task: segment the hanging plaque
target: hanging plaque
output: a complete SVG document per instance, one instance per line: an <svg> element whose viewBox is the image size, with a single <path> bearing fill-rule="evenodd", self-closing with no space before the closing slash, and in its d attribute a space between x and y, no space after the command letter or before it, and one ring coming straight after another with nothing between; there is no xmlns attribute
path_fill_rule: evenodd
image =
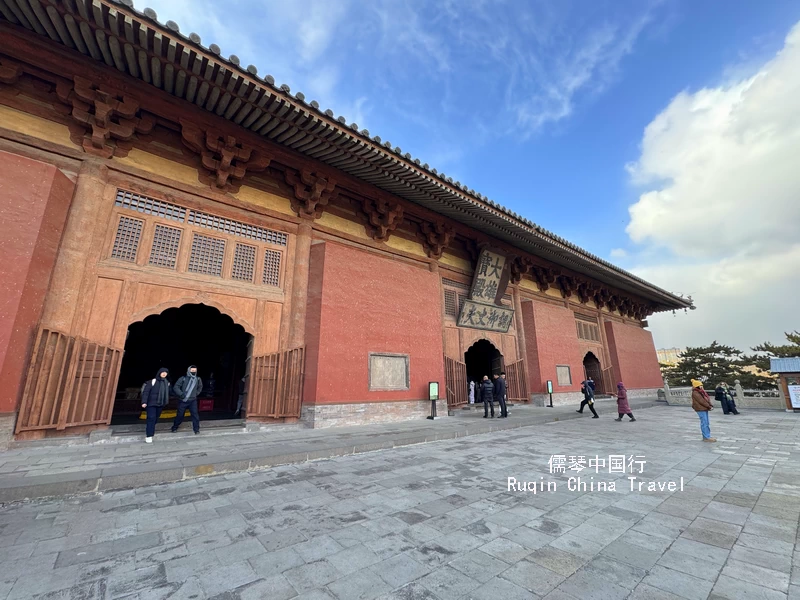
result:
<svg viewBox="0 0 800 600"><path fill-rule="evenodd" d="M475 271L469 299L462 302L457 325L463 327L507 333L511 324L513 316L513 309L500 305L498 298L502 298L509 279L503 276L507 265L506 257L500 254L485 249L481 251Z"/></svg>

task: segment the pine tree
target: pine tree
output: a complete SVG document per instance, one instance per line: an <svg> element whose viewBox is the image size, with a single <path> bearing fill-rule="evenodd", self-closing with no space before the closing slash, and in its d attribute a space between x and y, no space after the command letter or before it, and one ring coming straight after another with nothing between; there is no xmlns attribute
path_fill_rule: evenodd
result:
<svg viewBox="0 0 800 600"><path fill-rule="evenodd" d="M712 389L720 382L726 381L731 386L736 378L742 380L743 374L742 367L745 366L742 360L742 352L730 346L721 345L715 339L709 347L687 347L685 351L680 354L678 364L661 367L666 381L672 386L691 386L691 379L697 379L703 382L705 386Z"/></svg>
<svg viewBox="0 0 800 600"><path fill-rule="evenodd" d="M800 357L800 331L795 330L793 333L785 333L786 338L789 343L781 346L775 345L769 342L765 342L750 349L759 354L746 357L746 361L750 362L763 371L769 371L770 367L770 358L777 358Z"/></svg>

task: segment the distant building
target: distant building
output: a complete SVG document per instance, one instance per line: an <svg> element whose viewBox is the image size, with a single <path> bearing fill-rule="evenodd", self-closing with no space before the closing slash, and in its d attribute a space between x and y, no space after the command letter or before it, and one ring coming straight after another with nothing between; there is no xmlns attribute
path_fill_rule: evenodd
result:
<svg viewBox="0 0 800 600"><path fill-rule="evenodd" d="M666 349L658 349L657 352L658 360L660 364L674 365L681 361L679 355L685 350L681 348L668 348Z"/></svg>

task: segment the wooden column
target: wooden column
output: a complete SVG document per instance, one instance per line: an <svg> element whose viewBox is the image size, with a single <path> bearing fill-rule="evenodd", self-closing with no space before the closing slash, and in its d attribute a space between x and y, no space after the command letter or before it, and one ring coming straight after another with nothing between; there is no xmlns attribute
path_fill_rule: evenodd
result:
<svg viewBox="0 0 800 600"><path fill-rule="evenodd" d="M42 319L42 325L71 334L84 286L84 281L92 247L95 242L95 227L106 212L102 210L104 194L107 184L108 170L103 163L97 160L90 159L83 162L77 178L76 186L65 227L61 245L51 281ZM101 225L106 228L109 224L105 222Z"/></svg>
<svg viewBox="0 0 800 600"><path fill-rule="evenodd" d="M312 226L310 221L304 220L300 224L297 230L292 278L291 303L289 325L289 349L298 348L305 345L305 326L307 307L308 285Z"/></svg>
<svg viewBox="0 0 800 600"><path fill-rule="evenodd" d="M530 393L531 389L530 380L530 370L528 362L527 345L525 335L521 304L519 285L517 284L513 286L513 291L512 295L514 304L516 331L517 331L518 351L523 361L525 368L525 384L528 391L528 397L525 401L530 402Z"/></svg>

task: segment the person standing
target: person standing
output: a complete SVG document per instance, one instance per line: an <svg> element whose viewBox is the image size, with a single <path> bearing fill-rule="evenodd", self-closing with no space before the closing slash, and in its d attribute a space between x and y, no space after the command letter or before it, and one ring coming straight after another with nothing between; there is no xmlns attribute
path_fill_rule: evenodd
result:
<svg viewBox="0 0 800 600"><path fill-rule="evenodd" d="M593 399L594 398L596 389L596 385L592 377L590 376L589 376L586 383L591 387L592 395Z"/></svg>
<svg viewBox="0 0 800 600"><path fill-rule="evenodd" d="M692 379L691 382L693 388L691 396L692 402L692 407L697 413L700 421L702 434L704 442L716 442L717 440L711 437L709 418L709 411L714 409L708 394L703 388L702 382L698 380Z"/></svg>
<svg viewBox="0 0 800 600"><path fill-rule="evenodd" d="M470 380L469 385L469 404L473 404L475 403L475 399L476 383L474 380Z"/></svg>
<svg viewBox="0 0 800 600"><path fill-rule="evenodd" d="M582 414L584 407L588 405L590 410L593 414L593 418L600 418L596 411L593 405L594 403L594 391L588 380L582 383L581 390L584 395L584 400L581 402L580 409L575 411Z"/></svg>
<svg viewBox="0 0 800 600"><path fill-rule="evenodd" d="M202 379L197 374L197 366L191 365L187 370L186 375L179 378L174 387L174 392L179 397L178 410L171 431L176 432L183 421L186 409L190 411L194 433L199 435L199 415L197 403L197 398L202 391L203 387Z"/></svg>
<svg viewBox="0 0 800 600"><path fill-rule="evenodd" d="M507 387L505 378L505 374L504 372L499 375L495 375L493 394L498 401L500 409L500 418L507 418L508 414L507 412L506 399Z"/></svg>
<svg viewBox="0 0 800 600"><path fill-rule="evenodd" d="M740 414L736 406L734 396L727 383L724 382L721 384L724 389L724 392L727 399L729 409L735 416Z"/></svg>
<svg viewBox="0 0 800 600"><path fill-rule="evenodd" d="M494 414L493 397L494 387L488 376L484 376L483 379L480 390L481 394L481 399L484 405L484 418L488 418L490 408L491 410L491 417L494 418Z"/></svg>
<svg viewBox="0 0 800 600"><path fill-rule="evenodd" d="M731 412L729 406L728 397L727 399L726 391L722 382L720 382L715 389L715 400L720 401L724 416L727 415Z"/></svg>
<svg viewBox="0 0 800 600"><path fill-rule="evenodd" d="M623 416L625 415L629 416L631 422L636 421L632 413L628 402L627 391L623 383L619 382L617 386L618 390L617 395L618 412L619 416L615 421L622 421Z"/></svg>
<svg viewBox="0 0 800 600"><path fill-rule="evenodd" d="M142 408L146 410L146 434L145 443L152 443L156 424L161 415L163 408L169 403L170 387L170 383L167 378L169 371L165 368L160 368L155 379L146 382L142 391Z"/></svg>
<svg viewBox="0 0 800 600"><path fill-rule="evenodd" d="M247 374L241 378L239 384L237 408L234 416L238 416L241 412L244 405L245 397L247 393Z"/></svg>

